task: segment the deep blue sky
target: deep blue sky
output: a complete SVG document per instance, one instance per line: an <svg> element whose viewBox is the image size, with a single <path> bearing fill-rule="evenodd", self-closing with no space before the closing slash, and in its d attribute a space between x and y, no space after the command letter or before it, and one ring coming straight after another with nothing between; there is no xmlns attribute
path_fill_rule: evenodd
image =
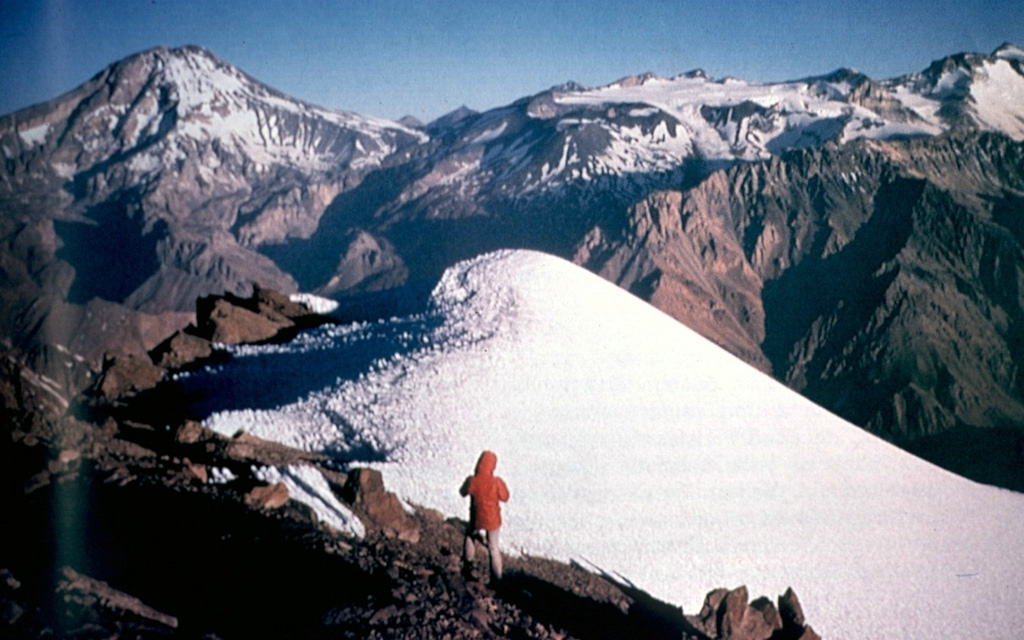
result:
<svg viewBox="0 0 1024 640"><path fill-rule="evenodd" d="M853 67L877 79L922 70L933 60L960 51L989 52L1006 40L1024 47L1024 8L1019 0L866 0L847 3L803 0L579 1L370 1L364 2L107 0L0 0L0 115L55 97L77 86L114 61L157 45L199 44L262 81L292 96L327 107L390 118L410 114L427 121L464 104L481 111L571 80L594 86L648 71L669 77L698 67L717 77L732 76L755 81L785 80L825 73L841 66Z"/></svg>

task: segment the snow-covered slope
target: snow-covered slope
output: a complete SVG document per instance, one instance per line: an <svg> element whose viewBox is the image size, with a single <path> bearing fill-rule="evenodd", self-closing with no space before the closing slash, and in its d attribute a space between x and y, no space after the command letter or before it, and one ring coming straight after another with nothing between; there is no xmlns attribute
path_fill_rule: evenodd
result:
<svg viewBox="0 0 1024 640"><path fill-rule="evenodd" d="M467 511L456 490L484 448L498 452L498 471L512 488L502 537L506 549L580 560L625 577L662 598L696 613L708 588L747 584L754 593L779 593L790 585L799 593L814 627L828 638L1012 638L1024 627L1017 587L1024 576L1024 496L971 483L914 458L830 414L735 359L660 312L568 262L533 252L498 252L452 267L434 291L427 313L386 322L324 329L289 345L238 349L232 365L194 378L197 387L219 390L208 425L227 434L242 430L340 456L378 457L388 485L409 501L461 516Z"/></svg>
<svg viewBox="0 0 1024 640"><path fill-rule="evenodd" d="M900 101L924 119L941 126L966 121L983 130L999 131L1018 141L1024 139L1024 50L1006 42L989 56L967 53L951 56L935 62L923 72L894 79L885 83Z"/></svg>
<svg viewBox="0 0 1024 640"><path fill-rule="evenodd" d="M617 82L599 89L566 93L556 96L555 103L561 105L606 105L618 103L644 104L673 116L681 125L677 134L692 140L695 152L706 158L721 160L755 160L790 149L819 145L828 140L845 141L861 137L888 138L900 136L933 135L941 130L936 123L915 118L906 111L888 119L878 112L857 103L854 90L869 79L854 72L842 72L826 77L787 83L761 84L732 79L716 81L701 74L690 74L670 79L649 76Z"/></svg>

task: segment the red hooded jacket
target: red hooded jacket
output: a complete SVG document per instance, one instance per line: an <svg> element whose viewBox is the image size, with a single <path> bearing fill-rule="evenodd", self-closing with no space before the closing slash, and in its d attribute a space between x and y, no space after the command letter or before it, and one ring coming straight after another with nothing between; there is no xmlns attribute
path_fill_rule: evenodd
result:
<svg viewBox="0 0 1024 640"><path fill-rule="evenodd" d="M509 497L508 489L501 477L493 476L497 461L497 457L493 452L483 451L477 464L475 475L467 478L460 490L460 495L471 497L470 516L470 525L472 529L477 530L493 531L499 529L501 524L500 502L508 501Z"/></svg>

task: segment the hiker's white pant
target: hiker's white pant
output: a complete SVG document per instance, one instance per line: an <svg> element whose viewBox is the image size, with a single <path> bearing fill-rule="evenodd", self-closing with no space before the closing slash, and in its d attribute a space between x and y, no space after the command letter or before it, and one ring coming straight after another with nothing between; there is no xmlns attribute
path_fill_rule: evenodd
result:
<svg viewBox="0 0 1024 640"><path fill-rule="evenodd" d="M487 531L467 531L464 546L464 559L468 562L473 562L475 555L475 549L474 536L482 536L476 540L480 544L485 545L488 549L491 575L499 579L502 577L503 568L501 552L499 546L499 530Z"/></svg>

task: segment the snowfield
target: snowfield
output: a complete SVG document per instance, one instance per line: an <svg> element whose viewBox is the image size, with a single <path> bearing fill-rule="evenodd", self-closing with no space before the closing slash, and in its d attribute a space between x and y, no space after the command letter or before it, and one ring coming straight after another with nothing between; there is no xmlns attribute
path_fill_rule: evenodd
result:
<svg viewBox="0 0 1024 640"><path fill-rule="evenodd" d="M498 453L498 472L511 488L502 535L504 550L578 561L620 575L658 597L696 614L710 588L748 586L752 594L774 597L791 585L799 595L810 623L825 638L1019 638L1024 625L1020 588L1024 573L1024 495L976 484L930 465L845 422L746 365L657 310L581 268L544 254L517 251L489 254L451 268L437 286L424 313L385 322L320 329L286 345L237 348L231 364L185 378L182 383L212 394L205 402L209 426L228 435L239 430L347 459L368 460L383 472L387 486L409 502L465 517L468 507L457 491L485 447Z"/></svg>

